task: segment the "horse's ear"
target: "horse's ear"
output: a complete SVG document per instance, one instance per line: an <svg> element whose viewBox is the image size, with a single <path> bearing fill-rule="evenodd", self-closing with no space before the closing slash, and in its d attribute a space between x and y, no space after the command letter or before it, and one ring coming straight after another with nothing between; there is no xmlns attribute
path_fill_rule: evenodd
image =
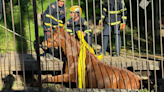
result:
<svg viewBox="0 0 164 92"><path fill-rule="evenodd" d="M62 28L63 32L64 30L64 25Z"/></svg>
<svg viewBox="0 0 164 92"><path fill-rule="evenodd" d="M55 27L57 28L55 28L58 33L58 26Z"/></svg>

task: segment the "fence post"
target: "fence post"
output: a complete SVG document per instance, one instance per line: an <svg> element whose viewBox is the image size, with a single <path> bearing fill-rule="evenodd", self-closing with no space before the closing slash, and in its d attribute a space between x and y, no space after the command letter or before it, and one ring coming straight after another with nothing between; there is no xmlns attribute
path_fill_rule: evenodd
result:
<svg viewBox="0 0 164 92"><path fill-rule="evenodd" d="M38 85L39 89L39 92L42 92L42 88L41 79L41 74L40 61L40 57L39 44L39 38L38 29L37 16L37 10L36 5L37 7L36 2L36 0L33 0L33 8L34 16L35 30L36 46L37 60L37 67L38 71L37 69L38 77L38 83L39 87Z"/></svg>
<svg viewBox="0 0 164 92"><path fill-rule="evenodd" d="M0 20L2 17L2 11L3 13L2 8L2 0L0 0Z"/></svg>

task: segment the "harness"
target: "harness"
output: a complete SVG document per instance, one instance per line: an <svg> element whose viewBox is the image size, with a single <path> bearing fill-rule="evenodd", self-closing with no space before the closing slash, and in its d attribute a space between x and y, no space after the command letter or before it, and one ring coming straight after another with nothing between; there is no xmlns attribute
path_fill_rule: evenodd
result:
<svg viewBox="0 0 164 92"><path fill-rule="evenodd" d="M53 42L57 42L56 43L58 42L56 41L59 36L61 33L56 37L57 38L53 40ZM44 48L48 46L44 46L42 45L40 46L45 52L45 49ZM52 41L50 41L49 41L46 43L51 42L52 44Z"/></svg>

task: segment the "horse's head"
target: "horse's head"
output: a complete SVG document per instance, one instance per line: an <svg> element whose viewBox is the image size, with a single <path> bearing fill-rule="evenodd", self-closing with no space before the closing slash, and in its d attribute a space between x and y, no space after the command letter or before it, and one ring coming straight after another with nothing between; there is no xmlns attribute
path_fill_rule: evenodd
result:
<svg viewBox="0 0 164 92"><path fill-rule="evenodd" d="M60 27L60 32L57 26L56 29L56 31L52 34L54 35L51 35L48 39L43 42L42 41L42 46L45 47L51 48L52 46L57 47L59 46L59 31L61 35L62 33L63 35L64 29L64 25L61 29ZM53 41L53 45L52 43Z"/></svg>

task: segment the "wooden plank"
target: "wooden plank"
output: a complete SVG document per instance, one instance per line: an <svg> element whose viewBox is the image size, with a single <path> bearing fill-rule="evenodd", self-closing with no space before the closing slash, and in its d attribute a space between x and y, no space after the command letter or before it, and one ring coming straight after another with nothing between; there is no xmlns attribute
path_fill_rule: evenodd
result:
<svg viewBox="0 0 164 92"><path fill-rule="evenodd" d="M63 62L61 61L59 62L49 62L45 63L45 62L41 64L41 69L42 71L49 70L62 70L63 64ZM26 60L24 63L26 72L27 71L31 71L33 68L33 70L37 70L37 62L36 61L32 62L28 62ZM3 70L7 71L12 70L12 71L16 71L16 66L15 65L9 66L11 67L7 67L6 68L7 64L5 65L1 64L4 65L2 67L2 71L5 71ZM21 64L18 65L17 63L17 69L19 71L23 71L23 65Z"/></svg>
<svg viewBox="0 0 164 92"><path fill-rule="evenodd" d="M96 88L90 89L91 88L87 89L82 89L72 88L74 89L70 89L71 92L78 92L76 91L83 92L93 92L91 91L96 92L137 92L140 90L136 89L127 89L129 90L125 89L100 89ZM56 89L60 91L57 92L59 92L63 91L63 89ZM67 92L69 91L69 89L65 89L64 91Z"/></svg>
<svg viewBox="0 0 164 92"><path fill-rule="evenodd" d="M141 59L140 61L140 59L135 57L133 61L133 59L131 56L127 56L126 61L126 63L123 56L119 57L119 60L117 57L105 56L104 57L104 63L106 62L109 66L112 63L112 66L117 67L123 68L128 67L133 67L133 63L134 61L134 69L136 70L140 70L141 67L141 70L147 70L147 64L146 59ZM16 64L17 62L17 67L18 71L22 71L22 55L20 54L15 54L17 55L11 54L7 54L9 55L4 54L6 55L2 55L1 58L2 70L8 71L10 68L12 71L16 71ZM63 64L63 62L56 58L54 58L54 61L49 59L44 59L46 58L41 57L41 67L42 71L44 71L48 69L49 70L62 70ZM37 68L37 63L36 54L31 54L33 55L28 54L24 54L24 58L25 70L32 70L32 65L34 68L35 71ZM153 60L149 60L149 70L154 70L154 68L155 66L156 70L160 70L160 61L155 61L155 64L157 65L154 66L154 62ZM8 61L11 61L10 62L10 67L8 67L9 65ZM138 62L142 62L141 66L140 68L140 63ZM9 56L9 60L8 59ZM111 60L112 57L112 61Z"/></svg>
<svg viewBox="0 0 164 92"><path fill-rule="evenodd" d="M162 58L161 56L157 55L155 55L155 59L157 60L157 59L161 60ZM150 59L154 59L154 55L148 55L149 60ZM147 58L147 55L141 55L141 58ZM139 55L135 55L135 57L139 57ZM164 29L163 32L164 33ZM162 35L164 36L164 34ZM164 58L163 58L163 59L164 59Z"/></svg>
<svg viewBox="0 0 164 92"><path fill-rule="evenodd" d="M111 66L122 68L128 67L126 68L131 67L132 67L136 70L140 70L141 67L141 70L147 70L147 63L145 62L142 63L142 66L139 65L139 62L134 62L134 67L131 63L133 62L130 63L129 61L127 64L124 62L120 62L123 63L118 65L117 63L119 62L112 62L112 65ZM154 66L156 69L156 70L160 70L159 63L156 63L156 66L155 66L151 64L149 64L149 70L154 70ZM109 64L111 63L106 63ZM122 67L119 67L120 66Z"/></svg>
<svg viewBox="0 0 164 92"><path fill-rule="evenodd" d="M105 56L104 59L104 61L102 59L102 62L106 62L108 65L111 65L112 62L112 66L122 68L128 67L132 67L136 70L140 70L141 67L141 70L147 70L147 64L149 67L149 70L154 70L154 66L156 69L156 70L160 70L160 61L155 61L155 67L154 64L154 60L148 60L149 64L149 65L147 63L146 59L143 59L139 60L139 58L134 58L134 59L133 61L132 57L127 57L125 62L124 57L118 57L120 58L116 57L112 57L112 61L111 62L111 57L109 56ZM140 63L141 61L141 65L140 67ZM133 64L134 61L134 66Z"/></svg>
<svg viewBox="0 0 164 92"><path fill-rule="evenodd" d="M4 55L1 57L2 71L10 71L8 70L16 71L16 66L18 71L22 71L23 69L22 55L19 54L15 55L11 54L13 55ZM52 59L47 59L45 60L42 56L41 58L41 69L42 71L46 71L47 69L50 70L62 70L63 64L63 62L56 58L54 58L54 62ZM24 61L25 69L26 71L30 71L32 70L32 65L33 67L33 69L36 70L37 70L37 64L36 55L32 55L32 58L30 54L24 54ZM9 61L8 58L8 56L9 57ZM9 64L8 61L10 62ZM17 63L17 67L16 65ZM11 67L8 67L9 66Z"/></svg>

